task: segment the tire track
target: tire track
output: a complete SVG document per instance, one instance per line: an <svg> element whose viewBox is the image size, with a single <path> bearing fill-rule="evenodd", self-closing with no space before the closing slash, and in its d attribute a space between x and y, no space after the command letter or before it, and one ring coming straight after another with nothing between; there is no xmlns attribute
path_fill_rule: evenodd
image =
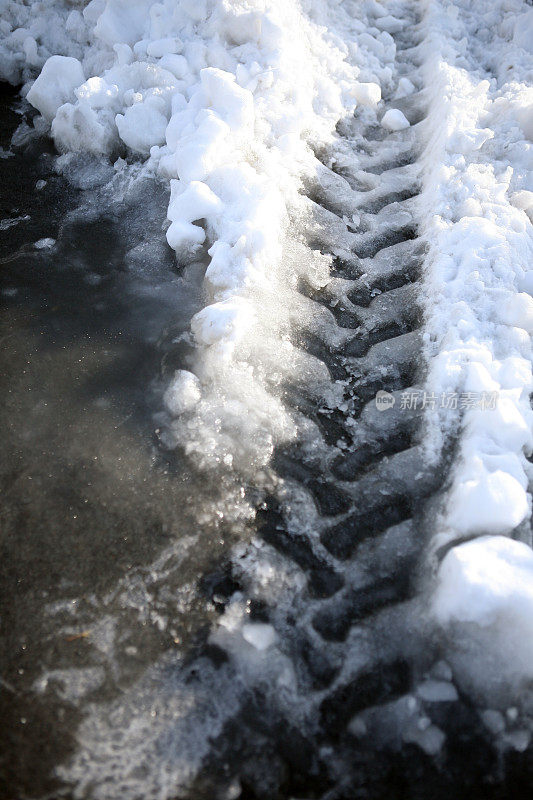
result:
<svg viewBox="0 0 533 800"><path fill-rule="evenodd" d="M272 624L280 638L279 649L289 658L299 681L296 692L300 709L269 693L243 712L246 732L245 767L236 768L251 798L267 796L257 756L267 740L272 762L280 763L276 796L349 797L358 784L379 784L379 777L370 778L379 757L370 742L361 742L353 732L353 720L363 713L377 713L414 692L424 670L430 666L435 653L420 654L421 637L409 629L412 602L420 588L420 562L427 536L428 503L437 493L446 474L442 464L427 464L423 449L423 408L406 404L404 398L421 390L425 378L422 351L422 311L419 293L425 246L417 231L417 200L420 187L419 128L426 114L424 89L402 99L385 98L383 113L392 108L399 108L411 123L408 129L392 133L356 118L341 121L332 151L321 153L316 181L307 189L313 222L306 243L335 259L330 282L320 290L300 284L300 292L313 303L325 326L298 333L297 345L326 365L332 380L344 386L344 398L338 409L319 404L313 395L288 387L287 396L323 442L310 447L308 438L277 452L272 465L281 483L258 514L259 535L277 564L302 575L305 583L296 592L269 602L244 568L233 565L233 577L251 598L251 620ZM417 18L408 17L409 32L396 34L398 75L418 78ZM374 401L378 390L390 393L394 406L382 412ZM228 747L225 734L217 742L229 764L234 760L234 743ZM257 715L263 719L265 739L257 737Z"/></svg>
<svg viewBox="0 0 533 800"><path fill-rule="evenodd" d="M212 574L200 576L199 588L222 622L202 632L201 643L177 666L156 665L146 697L141 689L130 698L115 762L106 766L98 787L125 784L124 796L134 796L137 766L125 761L124 752L135 751L146 797L173 796L201 800L316 798L326 800L424 797L425 781L439 781L440 797L460 796L465 785L479 785L491 766L492 753L475 711L457 694L448 665L438 661L439 645L418 624L425 573L425 546L430 534L434 506L446 474L446 463L429 464L424 454L424 410L404 400L424 387L422 278L426 245L418 233L418 201L421 184L420 153L427 95L420 86L420 23L415 11L406 10L402 29L393 33L397 48L395 82L380 113L399 108L411 126L391 133L364 114L340 121L333 147L318 154L316 179L306 187L309 217L303 244L333 258L331 280L321 289L300 281L300 299L314 312L308 326L295 324L292 343L330 375L323 392L302 380L285 388L284 398L301 433L295 445L277 448L268 472L269 493L259 509L250 544L243 541ZM264 626L276 646L243 647L242 624ZM166 688L165 702L157 704L157 720L140 732L136 709L162 697L161 684ZM410 79L418 89L404 98L392 96L401 78ZM101 726L83 733L98 757ZM175 763L182 759L188 784L177 786ZM389 409L380 411L375 400L378 391L389 393ZM106 734L114 744L112 725L104 719ZM78 758L78 776L87 763ZM157 770L166 778L161 791ZM441 779L441 765L446 764L447 778Z"/></svg>

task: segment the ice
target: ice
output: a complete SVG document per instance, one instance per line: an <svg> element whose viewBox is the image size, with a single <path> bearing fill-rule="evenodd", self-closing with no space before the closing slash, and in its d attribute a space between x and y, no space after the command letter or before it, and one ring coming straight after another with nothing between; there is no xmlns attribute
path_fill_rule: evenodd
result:
<svg viewBox="0 0 533 800"><path fill-rule="evenodd" d="M205 241L205 231L200 227L191 223L222 210L222 202L205 183L198 181L192 181L187 185L178 180L171 180L171 197L168 210L168 217L171 223L166 235L168 243L174 250L178 251L183 248L193 249Z"/></svg>
<svg viewBox="0 0 533 800"><path fill-rule="evenodd" d="M530 10L525 13L517 16L514 23L513 42L519 47L525 50L529 53L533 53L533 10Z"/></svg>
<svg viewBox="0 0 533 800"><path fill-rule="evenodd" d="M515 326L526 330L529 334L533 334L533 299L528 293L520 292L507 299L501 310L501 318L503 322L511 326Z"/></svg>
<svg viewBox="0 0 533 800"><path fill-rule="evenodd" d="M180 266L197 258L206 260L205 307L194 317L191 330L197 347L194 371L202 387L202 400L196 406L197 418L182 428L179 418L167 440L177 443L183 435L191 455L203 463L263 464L279 438L294 436L295 424L271 389L298 372L331 394L322 365L305 358L285 340L290 319L312 322L312 312L294 291L294 276L315 273L315 259L307 253L292 257L300 232L308 223L308 212L300 192L302 176L318 169L311 144L330 141L339 118L352 113L358 101L372 109L380 101L382 85L389 86L395 47L388 30L400 23L381 9L382 29L368 34L352 9L318 2L312 9L279 0L221 3L217 0L175 3L146 0L92 0L83 10L50 8L46 36L27 26L33 40L7 35L6 51L15 71L31 77L47 61L27 97L45 115L58 150L90 153L115 160L119 154L139 160L151 174L170 184L167 239ZM28 25L28 10L11 3L10 20L21 26ZM347 36L358 40L358 48L344 46L340 37ZM235 440L242 432L242 418L246 418L247 442ZM358 79L364 62L365 75ZM366 5L356 13L366 14Z"/></svg>
<svg viewBox="0 0 533 800"><path fill-rule="evenodd" d="M437 755L440 751L445 741L445 735L437 726L429 724L427 719L428 725L421 728L423 729L413 727L404 733L404 740L409 743L417 744L423 751L429 755Z"/></svg>
<svg viewBox="0 0 533 800"><path fill-rule="evenodd" d="M163 400L166 410L173 416L177 416L194 408L201 398L201 392L200 383L197 377L193 374L184 370L177 370L171 382L164 393Z"/></svg>
<svg viewBox="0 0 533 800"><path fill-rule="evenodd" d="M250 303L242 298L229 298L223 301L217 302L197 313L193 319L191 329L197 341L205 345L212 345L219 343L223 345L225 352L230 353L232 343L240 338L250 329L254 319L254 311Z"/></svg>
<svg viewBox="0 0 533 800"><path fill-rule="evenodd" d="M144 102L136 103L125 111L124 115L118 114L116 120L119 136L130 149L136 152L148 154L152 146L163 143L165 139L165 133L168 122L167 116L164 112L165 108L164 102L158 102L158 98L150 98Z"/></svg>
<svg viewBox="0 0 533 800"><path fill-rule="evenodd" d="M516 477L506 469L498 469L498 460L494 459L486 465L491 457L487 457L484 462L481 457L472 456L468 463L468 468L464 467L461 474L461 482L456 485L450 495L449 523L459 535L468 535L488 533L510 533L528 514L530 507L526 492L527 486L521 474Z"/></svg>
<svg viewBox="0 0 533 800"><path fill-rule="evenodd" d="M451 682L453 675L452 671L449 665L444 661L440 660L432 667L431 672L432 677L438 680L447 682Z"/></svg>
<svg viewBox="0 0 533 800"><path fill-rule="evenodd" d="M402 77L398 82L398 86L397 91L395 96L398 98L402 98L410 95L415 92L415 87L411 81L406 77Z"/></svg>
<svg viewBox="0 0 533 800"><path fill-rule="evenodd" d="M508 745L518 752L522 753L526 751L531 740L531 731L524 729L519 730L508 733L503 737L503 741Z"/></svg>
<svg viewBox="0 0 533 800"><path fill-rule="evenodd" d="M531 222L533 222L533 191L522 190L512 194L510 199L513 205L526 213Z"/></svg>
<svg viewBox="0 0 533 800"><path fill-rule="evenodd" d="M105 671L103 667L88 667L75 669L55 669L46 672L37 679L32 686L39 695L52 690L65 701L75 704L87 695L102 685L105 679Z"/></svg>
<svg viewBox="0 0 533 800"><path fill-rule="evenodd" d="M505 730L505 721L503 715L499 711L492 709L487 709L481 713L481 717L485 725L493 735L497 735L501 733Z"/></svg>
<svg viewBox="0 0 533 800"><path fill-rule="evenodd" d="M82 65L77 59L58 55L54 55L47 60L39 76L27 94L27 99L48 121L52 121L60 107L74 97L74 90L85 81Z"/></svg>
<svg viewBox="0 0 533 800"><path fill-rule="evenodd" d="M398 109L389 109L384 115L381 120L381 124L385 129L393 132L405 129L410 127L410 123L402 112Z"/></svg>
<svg viewBox="0 0 533 800"><path fill-rule="evenodd" d="M378 28L391 34L401 31L404 27L404 23L399 19L391 15L385 15L376 20L376 25Z"/></svg>
<svg viewBox="0 0 533 800"><path fill-rule="evenodd" d="M357 103L366 106L374 106L378 104L381 99L381 88L378 84L369 82L370 83L357 83L354 88L353 91L354 96Z"/></svg>
<svg viewBox="0 0 533 800"><path fill-rule="evenodd" d="M49 238L43 238L39 240L34 243L34 247L37 249L50 249L56 244L56 240L52 238L48 237Z"/></svg>
<svg viewBox="0 0 533 800"><path fill-rule="evenodd" d="M244 639L250 644L258 650L261 651L268 649L275 642L277 637L274 629L271 625L263 623L247 623L242 626L242 634Z"/></svg>
<svg viewBox="0 0 533 800"><path fill-rule="evenodd" d="M458 694L453 684L446 681L441 681L428 679L417 687L417 694L422 700L430 702L451 702L458 699Z"/></svg>
<svg viewBox="0 0 533 800"><path fill-rule="evenodd" d="M420 166L423 195L414 215L427 248L420 291L424 306L428 387L436 393L497 393L496 408L464 407L457 415L440 408L427 420L427 453L436 460L447 443L457 440L457 455L435 524L434 553L448 552L439 570L431 608L445 644L445 661L417 691L428 704L455 700L455 685L483 699L483 707L498 708L531 673L531 549L503 535L521 536L531 510L526 456L533 449L530 393L533 388L530 336L533 332L533 276L531 146L533 138L533 97L530 84L533 12L512 0L450 5L431 0L424 4L423 74L392 75L396 46L391 34L407 30L396 3L265 0L181 0L93 0L87 5L41 3L42 25L31 17L33 4L4 2L0 51L0 74L9 81L24 81L28 100L43 116L34 129L50 130L59 151L95 153L114 175L131 163L169 189L166 236L180 270L192 264L205 272L201 309L195 313L185 339L196 346L189 371L178 370L162 388L169 447L180 445L204 469L233 470L260 483L275 449L295 438L302 423L288 410L282 394L288 383L303 386L318 407L338 404L343 389L333 385L324 366L294 345L295 331L323 331L325 316L298 294L299 284L326 286L331 259L304 246L305 234L319 226L301 189L321 168L314 154L335 143L336 124L362 105L362 117L379 124L383 97L407 98L423 85L429 109L427 119L403 135L383 137L392 157L398 156L397 141L417 136L424 151ZM236 637L247 652L269 650L276 635L270 625L246 623ZM441 750L444 734L423 717L406 736L433 756ZM410 128L403 111L391 107L380 120L384 130L393 133ZM264 585L285 579L278 564L260 578ZM477 33L477 24L492 38L490 60ZM357 148L345 156L354 173L359 167ZM23 220L2 220L3 230ZM98 172L91 161L87 181Z"/></svg>
<svg viewBox="0 0 533 800"><path fill-rule="evenodd" d="M142 39L149 16L150 8L153 4L153 0L112 0L107 0L102 11L97 18L95 29L95 35L108 44L113 44L121 42L131 45Z"/></svg>

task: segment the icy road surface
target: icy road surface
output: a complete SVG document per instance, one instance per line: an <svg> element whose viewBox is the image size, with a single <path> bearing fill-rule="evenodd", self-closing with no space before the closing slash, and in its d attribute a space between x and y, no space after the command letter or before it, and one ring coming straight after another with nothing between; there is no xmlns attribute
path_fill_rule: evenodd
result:
<svg viewBox="0 0 533 800"><path fill-rule="evenodd" d="M2 797L150 800L484 798L529 797L533 780L533 565L530 486L532 438L533 228L533 8L523 0L329 0L119 0L0 2L0 77L21 92L5 87L1 133L2 387L4 446L0 464L2 487Z"/></svg>

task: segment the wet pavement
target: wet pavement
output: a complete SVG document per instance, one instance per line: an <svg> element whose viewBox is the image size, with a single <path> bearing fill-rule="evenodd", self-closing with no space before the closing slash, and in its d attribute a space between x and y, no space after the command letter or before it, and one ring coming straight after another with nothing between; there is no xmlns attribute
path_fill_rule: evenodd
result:
<svg viewBox="0 0 533 800"><path fill-rule="evenodd" d="M210 487L191 474L178 456L168 457L157 444L155 415L160 408L165 380L175 367L187 366L188 347L179 343L201 301L202 265L193 265L178 274L161 226L169 197L153 178L135 178L134 166L122 192L108 192L113 169L78 160L68 180L54 169L55 155L50 142L33 134L24 119L31 112L6 85L1 94L0 133L2 181L0 185L1 342L0 393L2 428L0 483L2 492L0 573L1 579L0 794L1 798L55 796L64 794L52 771L72 750L83 703L113 697L161 653L182 647L188 632L202 630L205 603L195 618L191 588L208 563L215 562L225 542L201 542L194 519L194 501ZM11 137L16 129L18 146L11 148Z"/></svg>

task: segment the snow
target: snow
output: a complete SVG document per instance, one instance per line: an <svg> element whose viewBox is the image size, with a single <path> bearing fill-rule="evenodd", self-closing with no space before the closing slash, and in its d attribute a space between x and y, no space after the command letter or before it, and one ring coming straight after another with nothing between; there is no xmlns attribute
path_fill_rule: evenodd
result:
<svg viewBox="0 0 533 800"><path fill-rule="evenodd" d="M302 245L303 233L313 225L313 211L303 196L304 179L315 178L320 168L313 152L333 141L336 123L358 108L393 136L411 125L398 107L382 113L382 94L408 100L418 87L406 74L393 81L394 34L405 26L384 4L278 0L181 0L92 0L82 11L48 0L39 3L40 15L32 14L32 3L1 1L0 77L23 82L27 99L42 115L60 152L87 152L118 166L136 160L147 174L169 187L166 236L179 268L195 263L205 270L204 307L194 316L189 334L197 349L191 371L177 371L161 393L169 428L164 441L169 448L181 444L202 467L258 474L268 463L275 447L296 437L297 424L280 398L286 382L300 382L328 408L343 395L319 362L293 346L290 333L322 324L315 311L296 291L299 280L320 289L327 284L331 259ZM459 417L442 408L427 416L428 456L436 460L449 439L459 433L457 458L436 524L432 553L448 552L438 570L432 611L449 644L452 669L478 694L506 682L509 688L530 675L531 549L507 535L518 536L531 511L526 457L533 449L531 341L533 330L533 110L532 69L533 13L517 0L456 0L424 0L426 42L421 48L429 113L419 127L424 148L419 219L428 248L424 276L428 388L435 393L496 393L496 408L466 407ZM430 725L412 731L412 740L434 755L442 747L443 733ZM435 701L456 691L449 681L435 676L419 689ZM242 636L256 648L268 647L272 633L255 624L242 627ZM463 630L468 644L454 652L452 631ZM498 659L505 650L513 653L514 667ZM490 46L477 34L482 28L491 37ZM24 218L0 222L5 230Z"/></svg>
<svg viewBox="0 0 533 800"><path fill-rule="evenodd" d="M410 95L415 92L415 87L411 80L406 77L402 77L398 82L398 87L396 93L396 98L402 98Z"/></svg>
<svg viewBox="0 0 533 800"><path fill-rule="evenodd" d="M518 15L515 19L513 37L513 42L516 46L525 50L529 53L533 54L533 9L529 9L526 13Z"/></svg>
<svg viewBox="0 0 533 800"><path fill-rule="evenodd" d="M426 718L428 724L418 728L412 727L404 736L404 740L409 743L416 743L427 755L437 755L440 751L445 741L445 735L437 726L430 724L430 720Z"/></svg>
<svg viewBox="0 0 533 800"><path fill-rule="evenodd" d="M496 690L503 691L507 704L513 696L519 696L525 684L533 678L533 551L526 544L501 536L483 536L451 549L445 557L439 571L439 581L433 600L432 613L448 637L454 666L463 681L482 696L490 688L488 695L493 697Z"/></svg>
<svg viewBox="0 0 533 800"><path fill-rule="evenodd" d="M74 98L74 90L85 81L83 70L79 61L74 58L56 55L49 58L44 65L39 76L32 86L27 95L27 99L43 116L47 121L52 121L60 107L69 100Z"/></svg>
<svg viewBox="0 0 533 800"><path fill-rule="evenodd" d="M426 22L429 35L425 47L426 82L430 96L430 111L427 119L423 205L427 210L423 229L429 245L425 290L430 301L426 338L429 367L428 384L434 392L496 393L496 407L466 406L460 417L444 410L427 417L431 442L436 452L449 435L460 433L459 451L435 530L433 552L448 552L439 568L433 609L446 634L452 666L464 689L481 698L512 696L531 671L531 634L526 617L531 611L530 589L532 557L528 538L521 527L531 514L526 455L531 452L533 419L528 397L533 387L531 365L533 236L529 217L532 155L530 125L532 104L530 94L531 58L525 51L530 40L516 32L528 28L530 15L519 2L457 4L455 15L439 0L429 0ZM502 538L510 535L527 538L525 543ZM477 36L481 25L487 34L483 42Z"/></svg>
<svg viewBox="0 0 533 800"><path fill-rule="evenodd" d="M247 470L267 462L275 443L294 436L294 421L271 391L273 374L278 384L300 368L315 384L327 380L322 367L305 358L284 339L289 319L308 313L294 290L295 267L302 274L327 273L327 261L319 254L294 257L294 222L304 225L308 212L300 193L302 175L314 173L317 163L309 143L330 141L338 118L350 113L358 102L374 106L381 100L381 84L391 79L386 63L394 57L394 44L384 29L362 37L358 48L349 48L341 39L364 28L350 9L312 2L304 7L279 0L227 3L216 0L177 3L148 0L93 0L81 12L75 9L65 15L60 5L49 0L42 8L46 25L36 28L25 5L11 2L0 51L8 79L25 78L27 97L44 116L60 152L83 151L116 161L117 156L140 159L146 172L170 185L167 238L180 266L197 259L206 261L205 291L207 304L192 321L191 331L198 349L193 371L203 390L193 418L189 409L175 415L166 442L170 447L182 442L203 465L238 464ZM24 50L24 37L15 33L23 25L37 43L37 49ZM383 12L384 26L395 24Z"/></svg>
<svg viewBox="0 0 533 800"><path fill-rule="evenodd" d="M276 641L277 637L274 629L271 625L263 623L247 623L242 626L242 635L245 640L259 651L263 651L267 649Z"/></svg>
<svg viewBox="0 0 533 800"><path fill-rule="evenodd" d="M399 131L410 127L410 123L400 109L390 109L382 116L381 124L386 130L393 131Z"/></svg>
<svg viewBox="0 0 533 800"><path fill-rule="evenodd" d="M502 733L505 729L505 721L503 716L500 712L493 709L488 709L482 712L481 717L486 727L495 735Z"/></svg>
<svg viewBox="0 0 533 800"><path fill-rule="evenodd" d="M378 104L381 99L381 88L378 84L370 82L366 83L362 82L356 84L353 90L353 94L355 99L358 104L366 106L374 106Z"/></svg>
<svg viewBox="0 0 533 800"><path fill-rule="evenodd" d="M46 237L39 240L34 243L34 247L37 249L50 249L56 244L56 240L50 237Z"/></svg>
<svg viewBox="0 0 533 800"><path fill-rule="evenodd" d="M176 370L173 378L166 390L163 396L163 402L167 410L172 416L176 416L192 409L199 401L201 397L201 388L197 377L193 374L184 370Z"/></svg>
<svg viewBox="0 0 533 800"><path fill-rule="evenodd" d="M429 702L452 702L458 699L458 693L452 683L445 681L441 681L429 679L417 687L417 695L423 700Z"/></svg>

